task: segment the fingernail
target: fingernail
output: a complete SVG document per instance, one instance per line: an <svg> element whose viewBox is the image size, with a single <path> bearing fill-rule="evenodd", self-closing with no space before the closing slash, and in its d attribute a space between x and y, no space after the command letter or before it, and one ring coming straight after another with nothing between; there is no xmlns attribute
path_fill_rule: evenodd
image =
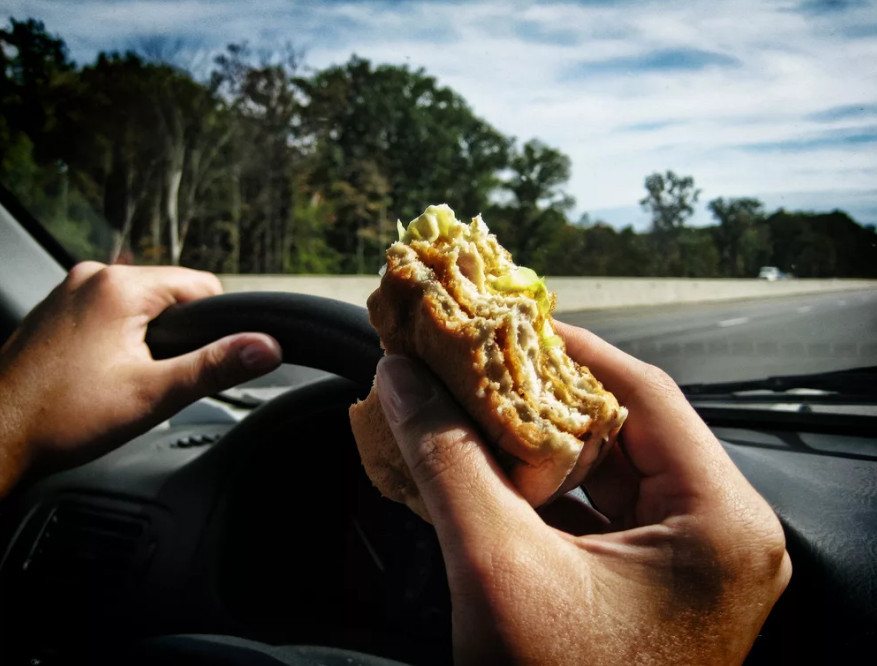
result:
<svg viewBox="0 0 877 666"><path fill-rule="evenodd" d="M239 358L243 367L251 371L259 371L263 372L273 369L278 366L282 358L281 350L277 344L266 340L251 342L243 347L239 353Z"/></svg>
<svg viewBox="0 0 877 666"><path fill-rule="evenodd" d="M419 364L403 356L392 355L382 358L377 367L377 386L379 397L387 419L392 423L400 424L418 412L424 403L430 400L434 394L434 388Z"/></svg>

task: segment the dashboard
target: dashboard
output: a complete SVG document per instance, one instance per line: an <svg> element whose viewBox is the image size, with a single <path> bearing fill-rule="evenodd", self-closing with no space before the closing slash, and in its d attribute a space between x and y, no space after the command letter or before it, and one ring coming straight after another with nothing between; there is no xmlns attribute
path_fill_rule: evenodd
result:
<svg viewBox="0 0 877 666"><path fill-rule="evenodd" d="M4 503L0 536L6 547L0 567L0 625L12 629L2 635L3 663L51 663L52 656L168 633L221 633L281 644L325 644L377 654L415 664L437 664L450 662L450 608L440 551L432 529L404 507L381 498L363 473L347 422L346 410L362 389L347 379L323 373L309 375L290 390L245 416L208 399L97 461L44 479L21 490ZM785 528L794 568L792 581L754 645L749 664L834 660L853 664L877 636L877 539L877 437L821 434L714 426L715 432L736 464L775 508ZM819 447L801 445L809 439Z"/></svg>

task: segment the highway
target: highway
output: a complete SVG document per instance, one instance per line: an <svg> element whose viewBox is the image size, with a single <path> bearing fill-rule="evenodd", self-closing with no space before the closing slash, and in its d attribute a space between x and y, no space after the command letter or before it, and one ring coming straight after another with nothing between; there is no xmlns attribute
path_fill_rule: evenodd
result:
<svg viewBox="0 0 877 666"><path fill-rule="evenodd" d="M706 383L763 378L770 375L802 374L865 366L877 366L877 288L866 291L851 291L705 304L682 304L568 312L556 315L560 320L588 328L631 354L665 369L679 383ZM267 392L260 397L270 397L313 373L307 369L286 365L271 373L243 385L252 394L254 389Z"/></svg>
<svg viewBox="0 0 877 666"><path fill-rule="evenodd" d="M664 369L679 383L714 382L762 378L771 375L798 374L877 365L877 289L732 302L596 310L557 314L559 320L587 328L633 355Z"/></svg>

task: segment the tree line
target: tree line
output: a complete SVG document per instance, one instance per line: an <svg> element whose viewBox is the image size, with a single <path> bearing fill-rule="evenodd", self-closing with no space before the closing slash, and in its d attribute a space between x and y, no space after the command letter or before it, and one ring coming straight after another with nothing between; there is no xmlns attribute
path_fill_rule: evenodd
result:
<svg viewBox="0 0 877 666"><path fill-rule="evenodd" d="M0 32L0 180L76 254L111 261L181 264L218 272L265 273L374 273L383 262L384 247L395 238L395 219L409 220L430 203L447 202L460 214L480 212L518 262L544 274L751 277L765 264L802 277L877 277L877 236L842 212L768 212L754 198L718 198L706 203L716 223L708 228L687 226L701 195L692 177L669 172L646 175L641 206L651 216L651 228L642 233L588 219L569 220L575 202L566 190L571 166L566 154L535 139L521 143L477 117L463 98L418 68L373 64L354 55L346 64L311 71L293 48L262 57L243 44L230 44L201 79L177 64L161 41L127 53L100 53L93 63L80 67L71 61L62 38L49 34L39 20L11 20Z"/></svg>

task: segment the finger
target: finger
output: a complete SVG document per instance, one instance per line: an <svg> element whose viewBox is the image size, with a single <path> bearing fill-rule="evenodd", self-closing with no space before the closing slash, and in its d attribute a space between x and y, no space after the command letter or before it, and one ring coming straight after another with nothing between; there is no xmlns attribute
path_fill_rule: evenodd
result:
<svg viewBox="0 0 877 666"><path fill-rule="evenodd" d="M589 331L555 320L556 331L564 340L568 355L580 364L586 366L616 397L622 404L626 404L630 393L640 384L645 364L602 339Z"/></svg>
<svg viewBox="0 0 877 666"><path fill-rule="evenodd" d="M468 418L439 382L424 366L403 356L391 355L381 360L377 368L376 387L388 422L425 504L444 549L464 548L472 552L496 542L497 537L507 536L516 517L525 516L538 518L528 503L519 495L488 450Z"/></svg>
<svg viewBox="0 0 877 666"><path fill-rule="evenodd" d="M619 443L615 443L599 466L589 474L582 485L595 508L612 522L615 529L623 529L627 527L639 494L639 486L642 476L636 470L623 451Z"/></svg>
<svg viewBox="0 0 877 666"><path fill-rule="evenodd" d="M282 351L278 342L270 336L259 333L242 333L223 338L192 352L176 357L156 362L152 366L159 394L168 396L168 409L175 410L202 397L216 393L269 372L282 363Z"/></svg>
<svg viewBox="0 0 877 666"><path fill-rule="evenodd" d="M170 305L222 294L222 287L217 277L211 273L172 266L153 266L149 267L113 265L107 266L94 262L85 262L74 267L68 279L81 301L90 307L96 303L115 310L119 303L126 305L130 314L136 314L143 324L154 318Z"/></svg>
<svg viewBox="0 0 877 666"><path fill-rule="evenodd" d="M137 282L147 296L145 314L151 319L158 315L167 307L175 303L183 303L221 294L223 290L219 279L211 273L178 267L166 267L117 267L121 270L136 271Z"/></svg>
<svg viewBox="0 0 877 666"><path fill-rule="evenodd" d="M720 484L724 475L733 473L734 467L724 450L667 374L619 350L590 332L569 325L559 324L556 331L564 338L570 356L591 370L630 412L622 431L626 454L635 469L645 477L665 476L664 481L649 487L671 489L681 498L687 498L696 493L701 494Z"/></svg>

